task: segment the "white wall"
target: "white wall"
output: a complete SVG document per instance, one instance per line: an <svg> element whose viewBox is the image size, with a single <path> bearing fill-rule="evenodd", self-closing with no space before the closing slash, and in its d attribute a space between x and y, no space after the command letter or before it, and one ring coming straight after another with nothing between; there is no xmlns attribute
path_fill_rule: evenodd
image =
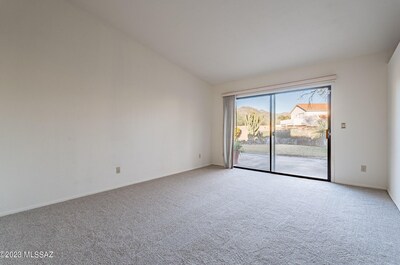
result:
<svg viewBox="0 0 400 265"><path fill-rule="evenodd" d="M208 85L130 39L122 33L104 24L82 11L62 0L2 0L0 4L0 215L6 214L46 204L155 178L207 165L211 163L211 121L211 91ZM121 166L121 174L115 174L115 166Z"/></svg>
<svg viewBox="0 0 400 265"><path fill-rule="evenodd" d="M399 44L391 59L389 63L389 90L388 97L389 101L388 107L389 119L389 170L388 191L394 201L400 209L400 138L399 140L400 130L400 46Z"/></svg>
<svg viewBox="0 0 400 265"><path fill-rule="evenodd" d="M387 64L389 57L389 53L381 53L372 55L334 62L277 72L270 74L224 84L214 87L213 150L213 164L223 165L222 154L222 100L221 93L225 92L276 84L333 74L337 74L337 80L332 88L332 148L333 164L332 177L333 181L340 183L385 189L387 188L387 79ZM361 173L361 165L367 165L367 173ZM347 129L340 129L341 122L347 122Z"/></svg>

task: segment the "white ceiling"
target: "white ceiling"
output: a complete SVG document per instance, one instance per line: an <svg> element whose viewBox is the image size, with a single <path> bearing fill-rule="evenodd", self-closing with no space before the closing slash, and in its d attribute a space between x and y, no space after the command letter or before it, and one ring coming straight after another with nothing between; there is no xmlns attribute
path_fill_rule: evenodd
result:
<svg viewBox="0 0 400 265"><path fill-rule="evenodd" d="M149 47L173 62L211 84L216 84L281 69L299 66L329 60L348 57L394 49L400 38L400 0L70 0L71 2L104 20L113 26L127 33L139 42Z"/></svg>

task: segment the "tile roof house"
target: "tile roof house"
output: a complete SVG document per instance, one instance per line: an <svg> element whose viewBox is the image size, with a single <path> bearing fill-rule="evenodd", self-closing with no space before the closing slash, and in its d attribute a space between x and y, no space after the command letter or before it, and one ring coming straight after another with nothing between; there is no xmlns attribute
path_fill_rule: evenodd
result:
<svg viewBox="0 0 400 265"><path fill-rule="evenodd" d="M328 112L328 104L326 103L306 103L304 104L297 104L293 109L291 112L292 113L296 108L300 108L301 109L305 111L303 112Z"/></svg>
<svg viewBox="0 0 400 265"><path fill-rule="evenodd" d="M314 121L322 118L326 118L328 116L329 106L327 103L307 103L303 104L298 104L294 107L290 113L291 119L289 120L282 120L279 125L286 126L314 126Z"/></svg>

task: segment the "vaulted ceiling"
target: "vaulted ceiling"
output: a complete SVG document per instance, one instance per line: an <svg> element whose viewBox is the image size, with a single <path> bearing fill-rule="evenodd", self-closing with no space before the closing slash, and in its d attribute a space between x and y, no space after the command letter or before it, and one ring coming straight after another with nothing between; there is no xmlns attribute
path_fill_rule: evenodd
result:
<svg viewBox="0 0 400 265"><path fill-rule="evenodd" d="M393 49L400 40L400 0L69 0L74 4L130 35L136 40L152 49L178 65L211 84L217 84L263 73L330 60L350 57Z"/></svg>

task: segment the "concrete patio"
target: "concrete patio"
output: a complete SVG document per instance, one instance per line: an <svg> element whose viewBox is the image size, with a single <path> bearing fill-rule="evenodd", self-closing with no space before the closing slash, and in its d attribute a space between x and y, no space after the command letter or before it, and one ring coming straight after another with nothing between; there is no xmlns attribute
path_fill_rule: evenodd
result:
<svg viewBox="0 0 400 265"><path fill-rule="evenodd" d="M309 157L287 156L277 155L275 161L275 172L280 173L284 173L297 175L316 178L323 179L327 179L327 173L328 159ZM246 153L241 153L238 162L235 166L250 168L269 171L270 170L269 161L269 155Z"/></svg>

